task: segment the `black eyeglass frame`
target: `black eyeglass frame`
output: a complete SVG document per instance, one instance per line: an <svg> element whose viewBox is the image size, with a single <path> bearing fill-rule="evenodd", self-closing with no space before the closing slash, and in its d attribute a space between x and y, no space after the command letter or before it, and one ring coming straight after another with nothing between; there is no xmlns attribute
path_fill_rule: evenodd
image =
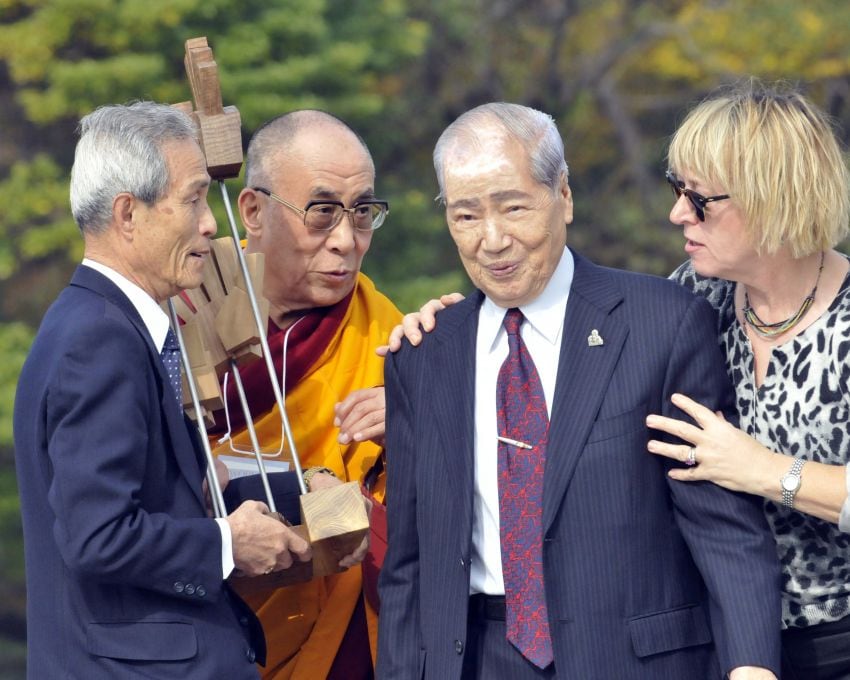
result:
<svg viewBox="0 0 850 680"><path fill-rule="evenodd" d="M677 199L683 194L686 196L693 207L699 221L705 222L705 208L708 203L729 199L730 195L725 194L706 197L690 189L687 189L683 180L679 179L677 175L668 169L665 174L666 180L670 185Z"/></svg>
<svg viewBox="0 0 850 680"><path fill-rule="evenodd" d="M334 200L312 200L302 209L265 188L256 186L251 189L264 194L299 214L302 218L304 224L307 228L320 233L328 233L337 227L346 214L351 215L353 229L363 233L369 233L375 231L383 225L389 213L389 205L387 201L374 199L364 199L356 201L349 209L340 201ZM324 205L337 207L341 210L339 219L331 225L325 228L319 228L307 224L307 215L310 209L318 205ZM373 222L369 228L363 228L356 226L353 216L357 209L367 205L376 205L382 208L383 212L379 215L381 219L377 223Z"/></svg>

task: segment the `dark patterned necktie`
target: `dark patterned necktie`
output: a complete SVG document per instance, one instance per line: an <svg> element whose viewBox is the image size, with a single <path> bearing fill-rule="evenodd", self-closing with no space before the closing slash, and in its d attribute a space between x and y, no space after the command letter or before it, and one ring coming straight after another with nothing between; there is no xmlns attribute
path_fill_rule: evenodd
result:
<svg viewBox="0 0 850 680"><path fill-rule="evenodd" d="M507 638L529 661L544 669L553 659L542 570L542 505L543 479L549 419L544 395L537 369L518 331L525 317L516 308L507 310L503 323L508 333L509 353L499 371L497 385L497 415L499 436L515 443L498 442L498 475L501 549L506 601L506 616Z"/></svg>
<svg viewBox="0 0 850 680"><path fill-rule="evenodd" d="M181 416L183 411L182 386L180 367L180 351L176 336L171 328L169 327L161 353L162 360L167 372L172 389L177 401L178 408L178 412Z"/></svg>

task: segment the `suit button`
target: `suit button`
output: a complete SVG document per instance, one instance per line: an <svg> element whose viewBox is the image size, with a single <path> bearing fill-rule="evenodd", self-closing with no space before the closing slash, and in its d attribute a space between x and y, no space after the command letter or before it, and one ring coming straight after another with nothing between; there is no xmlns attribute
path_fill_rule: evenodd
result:
<svg viewBox="0 0 850 680"><path fill-rule="evenodd" d="M466 565L465 561L463 557L461 557L460 560L460 565L462 569L465 569Z"/></svg>
<svg viewBox="0 0 850 680"><path fill-rule="evenodd" d="M256 654L253 648L248 648L246 652L246 657L250 663L254 663L256 659Z"/></svg>
<svg viewBox="0 0 850 680"><path fill-rule="evenodd" d="M455 649L456 653L460 655L461 654L463 653L463 643L459 640L455 640Z"/></svg>
<svg viewBox="0 0 850 680"><path fill-rule="evenodd" d="M193 584L189 583L190 584L186 584L184 592L189 595L193 595L195 592L195 587Z"/></svg>
<svg viewBox="0 0 850 680"><path fill-rule="evenodd" d="M202 585L198 585L196 589L196 594L197 596L202 598L206 595L206 591L204 587Z"/></svg>
<svg viewBox="0 0 850 680"><path fill-rule="evenodd" d="M185 586L183 582L181 581L176 581L173 585L174 592L181 593L184 591Z"/></svg>

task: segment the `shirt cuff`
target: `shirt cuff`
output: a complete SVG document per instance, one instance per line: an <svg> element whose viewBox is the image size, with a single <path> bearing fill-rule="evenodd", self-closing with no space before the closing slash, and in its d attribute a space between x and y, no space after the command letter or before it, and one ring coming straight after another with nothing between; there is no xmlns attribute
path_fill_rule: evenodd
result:
<svg viewBox="0 0 850 680"><path fill-rule="evenodd" d="M215 520L218 524L222 539L221 544L221 559L223 579L227 579L235 568L235 563L233 558L232 537L230 526L226 519L222 518L216 518Z"/></svg>
<svg viewBox="0 0 850 680"><path fill-rule="evenodd" d="M845 500L842 506L839 518L839 522L838 525L840 530L844 532L850 532L850 463L846 467L846 485L848 492L848 496Z"/></svg>

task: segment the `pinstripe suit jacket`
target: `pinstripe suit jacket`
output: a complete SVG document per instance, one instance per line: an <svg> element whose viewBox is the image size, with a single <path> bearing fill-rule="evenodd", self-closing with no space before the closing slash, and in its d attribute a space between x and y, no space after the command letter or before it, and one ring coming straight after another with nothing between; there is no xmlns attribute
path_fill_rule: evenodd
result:
<svg viewBox="0 0 850 680"><path fill-rule="evenodd" d="M558 677L586 680L712 679L740 665L764 666L779 672L779 575L774 545L756 500L707 483L678 483L666 477L671 461L647 454L645 416L654 413L685 417L669 403L673 392L682 392L716 410L733 411L732 393L716 337L714 313L706 303L668 280L598 267L575 254L576 268L567 309L548 440L543 505L545 587ZM459 678L466 639L473 496L474 349L481 292L441 313L436 328L416 350L407 345L386 364L389 546L379 585L382 601L378 663L378 678ZM588 346L587 338L593 328L605 339L603 346Z"/></svg>

